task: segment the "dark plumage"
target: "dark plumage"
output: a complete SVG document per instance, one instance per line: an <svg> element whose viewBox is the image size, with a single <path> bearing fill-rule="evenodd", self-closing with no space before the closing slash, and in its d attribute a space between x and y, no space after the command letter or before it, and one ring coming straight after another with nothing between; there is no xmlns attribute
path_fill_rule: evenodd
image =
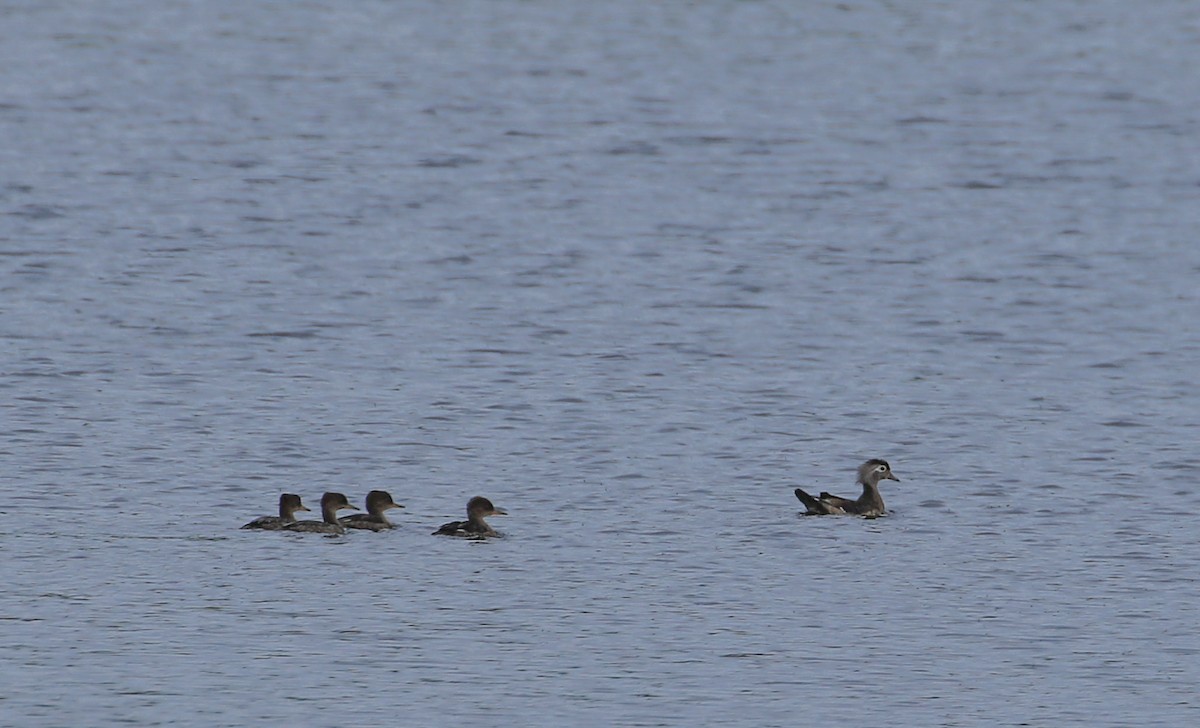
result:
<svg viewBox="0 0 1200 728"><path fill-rule="evenodd" d="M263 516L244 525L240 529L252 529L279 530L288 524L295 522L295 512L311 510L302 504L300 496L295 494L285 493L280 496L279 503L279 516Z"/></svg>
<svg viewBox="0 0 1200 728"><path fill-rule="evenodd" d="M507 515L505 510L494 507L490 500L481 496L477 496L470 499L467 505L468 520L446 523L432 534L476 538L482 538L500 535L484 521L485 517L496 515Z"/></svg>
<svg viewBox="0 0 1200 728"><path fill-rule="evenodd" d="M333 492L327 492L322 495L321 503L322 521L309 520L290 523L285 525L283 529L291 531L333 534L341 534L345 532L344 527L338 522L337 511L345 509L355 510L344 494Z"/></svg>
<svg viewBox="0 0 1200 728"><path fill-rule="evenodd" d="M885 514L885 506L877 484L884 479L900 481L891 471L890 466L886 461L879 459L871 459L862 464L858 470L858 481L863 487L863 493L855 500L839 497L823 491L817 498L799 488L795 489L795 495L805 506L807 510L806 515L819 515L848 514L875 517Z"/></svg>
<svg viewBox="0 0 1200 728"><path fill-rule="evenodd" d="M373 490L366 495L365 504L367 513L354 514L338 519L344 527L377 531L390 529L394 527L385 514L387 509L405 507L394 502L392 497L387 491Z"/></svg>

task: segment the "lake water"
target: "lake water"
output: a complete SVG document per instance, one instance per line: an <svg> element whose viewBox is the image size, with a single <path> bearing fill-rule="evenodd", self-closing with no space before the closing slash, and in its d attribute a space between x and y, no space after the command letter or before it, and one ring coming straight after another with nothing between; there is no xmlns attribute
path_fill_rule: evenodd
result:
<svg viewBox="0 0 1200 728"><path fill-rule="evenodd" d="M1200 492L1199 293L1200 7L1193 3L360 2L9 3L0 14L0 421L2 548L0 725L445 725L1182 726L1200 722ZM293 490L314 508L323 490L343 490L357 503L375 487L403 502L395 531L334 538L237 530ZM867 457L887 457L902 482L882 485L890 514L883 519L801 518L793 487L855 495L854 468ZM429 535L479 493L506 509L502 539L474 543Z"/></svg>

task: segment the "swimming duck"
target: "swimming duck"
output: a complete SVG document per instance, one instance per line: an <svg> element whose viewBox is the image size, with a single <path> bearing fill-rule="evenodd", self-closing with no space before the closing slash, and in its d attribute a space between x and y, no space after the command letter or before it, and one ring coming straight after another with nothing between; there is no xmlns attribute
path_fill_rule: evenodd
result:
<svg viewBox="0 0 1200 728"><path fill-rule="evenodd" d="M339 519L342 526L349 528L377 531L390 529L395 526L386 518L385 511L392 508L404 508L404 506L394 502L391 495L387 491L373 490L366 495L365 504L367 513L353 514Z"/></svg>
<svg viewBox="0 0 1200 728"><path fill-rule="evenodd" d="M358 510L350 504L345 495L337 492L325 492L321 499L322 521L309 520L290 523L283 526L285 530L294 531L333 534L343 534L345 530L338 520L337 511L345 509Z"/></svg>
<svg viewBox="0 0 1200 728"><path fill-rule="evenodd" d="M433 533L433 535L442 535L481 538L500 535L484 521L485 517L496 515L507 515L506 511L495 507L490 500L481 496L477 496L470 499L467 505L468 520L446 523Z"/></svg>
<svg viewBox="0 0 1200 728"><path fill-rule="evenodd" d="M857 500L847 499L823 492L816 498L799 488L795 489L795 495L806 507L807 511L805 515L849 514L876 517L885 514L884 502L878 489L878 483L884 479L900 481L891 471L890 466L886 461L879 459L871 459L862 464L858 469L858 483L862 484L864 490Z"/></svg>
<svg viewBox="0 0 1200 728"><path fill-rule="evenodd" d="M280 530L287 524L296 522L295 511L310 511L310 509L304 506L299 495L284 492L279 499L279 516L262 516L244 525L240 529L253 529Z"/></svg>

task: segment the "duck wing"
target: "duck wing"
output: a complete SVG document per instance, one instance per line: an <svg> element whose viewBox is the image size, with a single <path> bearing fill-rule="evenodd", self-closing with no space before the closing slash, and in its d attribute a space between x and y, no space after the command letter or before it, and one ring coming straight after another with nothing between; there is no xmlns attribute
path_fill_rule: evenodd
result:
<svg viewBox="0 0 1200 728"><path fill-rule="evenodd" d="M798 487L794 492L797 498L804 504L807 509L806 515L828 515L844 513L843 507L838 503L845 500L824 492L818 497L814 497Z"/></svg>
<svg viewBox="0 0 1200 728"><path fill-rule="evenodd" d="M276 531L283 528L283 523L279 516L261 516L240 528L256 528L265 529L271 531Z"/></svg>
<svg viewBox="0 0 1200 728"><path fill-rule="evenodd" d="M339 521L344 527L367 530L377 531L386 530L392 528L392 524L384 521L377 516L370 514L354 514L339 519Z"/></svg>
<svg viewBox="0 0 1200 728"><path fill-rule="evenodd" d="M457 521L444 524L431 535L458 535L466 530L467 522L459 522Z"/></svg>
<svg viewBox="0 0 1200 728"><path fill-rule="evenodd" d="M840 512L845 512L854 508L857 504L856 500L841 497L833 495L827 492L821 492L819 496L820 501L829 507L836 508Z"/></svg>

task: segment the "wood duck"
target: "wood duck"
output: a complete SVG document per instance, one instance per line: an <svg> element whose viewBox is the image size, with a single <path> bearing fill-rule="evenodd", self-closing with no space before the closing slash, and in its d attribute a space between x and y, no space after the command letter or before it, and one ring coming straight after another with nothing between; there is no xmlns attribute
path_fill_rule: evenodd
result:
<svg viewBox="0 0 1200 728"><path fill-rule="evenodd" d="M446 523L433 533L436 535L444 535L477 538L482 538L500 535L484 521L485 517L496 515L507 515L507 511L495 507L490 500L481 496L477 496L470 499L467 505L468 520Z"/></svg>
<svg viewBox="0 0 1200 728"><path fill-rule="evenodd" d="M264 516L257 518L241 527L243 529L281 530L287 524L296 522L295 511L310 511L310 509L304 506L299 495L289 493L285 493L280 495L279 504L279 516Z"/></svg>
<svg viewBox="0 0 1200 728"><path fill-rule="evenodd" d="M392 497L387 491L373 490L367 494L365 501L366 513L353 514L339 519L340 523L346 528L361 529L376 531L391 529L395 526L388 520L385 514L386 510L405 507L394 502Z"/></svg>
<svg viewBox="0 0 1200 728"><path fill-rule="evenodd" d="M285 525L284 530L303 532L334 534L341 534L346 531L337 518L337 511L346 509L357 510L349 502L344 494L333 492L325 492L321 499L322 521L310 520L293 522Z"/></svg>
<svg viewBox="0 0 1200 728"><path fill-rule="evenodd" d="M796 496L806 507L807 511L805 515L820 515L849 514L870 517L878 517L885 513L884 502L878 489L878 484L883 478L899 482L886 461L879 459L871 459L862 464L858 469L858 481L863 487L863 492L856 500L835 496L823 491L816 498L799 488L794 491Z"/></svg>

